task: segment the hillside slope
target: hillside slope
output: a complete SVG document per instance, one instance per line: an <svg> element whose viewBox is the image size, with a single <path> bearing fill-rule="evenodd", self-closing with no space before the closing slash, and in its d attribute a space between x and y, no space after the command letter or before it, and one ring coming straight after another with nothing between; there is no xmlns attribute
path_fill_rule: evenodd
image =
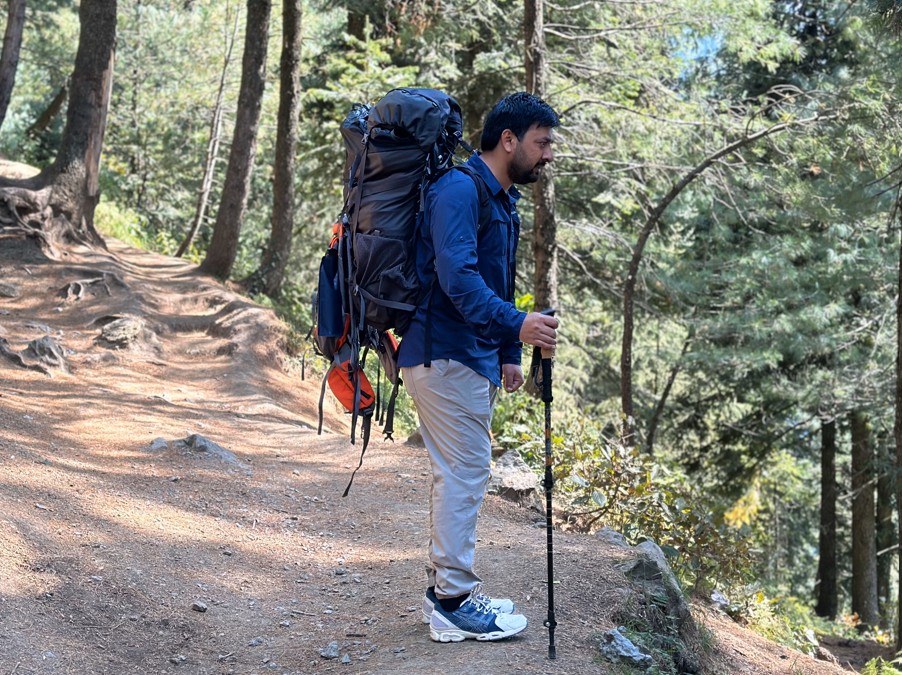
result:
<svg viewBox="0 0 902 675"><path fill-rule="evenodd" d="M481 516L478 566L488 586L514 598L531 623L524 634L500 643L434 644L419 619L428 513L428 463L422 448L375 441L348 499L340 496L358 454L344 436L345 418L330 408L326 425L340 433L315 434L319 382L288 372L279 350L284 328L270 313L198 273L191 264L110 243L110 253L76 250L61 261L49 261L19 235L0 231L0 343L17 355L33 340L51 336L64 348L69 372L51 368L49 375L0 355L0 673L443 673L622 673L598 657L599 635L615 625L626 582L614 565L628 553L594 538L556 533L557 661L547 660L544 522L533 513L490 496ZM697 610L707 645L703 673L826 674L844 671L763 640L711 610ZM123 347L101 337L103 327L129 316L132 342ZM196 433L222 447L206 451L177 442ZM328 660L320 653L336 641L340 657Z"/></svg>

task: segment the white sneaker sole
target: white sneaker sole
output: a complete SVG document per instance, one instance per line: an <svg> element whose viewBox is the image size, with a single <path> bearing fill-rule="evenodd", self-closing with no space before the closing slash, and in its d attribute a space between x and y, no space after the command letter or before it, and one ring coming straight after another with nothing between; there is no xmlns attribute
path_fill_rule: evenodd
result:
<svg viewBox="0 0 902 675"><path fill-rule="evenodd" d="M507 631L497 631L489 633L473 633L457 629L440 629L430 628L430 636L433 641L443 643L461 642L467 639L474 639L478 641L493 641L503 639L519 633L526 629L526 624L524 626Z"/></svg>

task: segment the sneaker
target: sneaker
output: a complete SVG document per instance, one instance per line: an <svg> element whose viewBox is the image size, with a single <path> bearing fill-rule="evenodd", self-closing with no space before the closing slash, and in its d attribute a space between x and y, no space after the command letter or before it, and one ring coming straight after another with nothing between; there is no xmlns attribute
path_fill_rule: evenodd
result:
<svg viewBox="0 0 902 675"><path fill-rule="evenodd" d="M481 641L493 641L512 636L524 630L528 624L524 615L499 612L495 611L476 594L471 593L458 609L452 612L445 611L439 603L435 603L430 622L430 637L435 642L459 642L469 638Z"/></svg>
<svg viewBox="0 0 902 675"><path fill-rule="evenodd" d="M489 607L498 612L512 614L515 612L515 605L510 599L504 598L493 598L478 592L478 587L476 590L476 597L482 602L489 605ZM429 625L431 618L434 606L439 602L434 592L434 587L429 587L426 591L422 603L422 608L421 613L422 623Z"/></svg>

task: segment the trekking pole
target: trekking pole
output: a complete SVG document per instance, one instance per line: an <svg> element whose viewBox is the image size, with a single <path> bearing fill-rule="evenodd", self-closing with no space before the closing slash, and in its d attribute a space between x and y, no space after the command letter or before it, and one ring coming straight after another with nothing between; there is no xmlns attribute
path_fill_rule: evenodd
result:
<svg viewBox="0 0 902 675"><path fill-rule="evenodd" d="M543 483L545 493L548 590L548 614L544 625L549 629L549 659L556 659L556 650L554 638L556 623L554 605L553 544L552 491L554 482L552 470L553 461L552 448L551 404L553 400L552 389L552 360L553 352L535 347L533 355L533 364L530 371L538 371L537 364L540 359L541 371L541 398L544 404L545 469ZM553 315L556 311L550 308L542 311L543 314ZM531 372L532 377L536 378L539 372Z"/></svg>
<svg viewBox="0 0 902 675"><path fill-rule="evenodd" d="M553 476L552 467L551 404L553 399L552 392L552 363L551 352L542 350L541 355L542 385L542 400L544 404L544 411L545 467L543 484L545 490L546 512L547 558L548 588L548 614L544 625L549 629L549 646L548 655L549 659L556 659L556 651L554 637L556 624L554 605L553 546L552 499Z"/></svg>

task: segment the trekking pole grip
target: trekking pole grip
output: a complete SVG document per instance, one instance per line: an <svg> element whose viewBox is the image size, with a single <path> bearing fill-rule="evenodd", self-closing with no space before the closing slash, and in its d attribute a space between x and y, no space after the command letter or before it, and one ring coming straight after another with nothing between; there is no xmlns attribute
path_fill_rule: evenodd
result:
<svg viewBox="0 0 902 675"><path fill-rule="evenodd" d="M541 369L542 367L542 402L549 403L553 402L552 387L552 360L551 356L552 352L549 350L542 350Z"/></svg>
<svg viewBox="0 0 902 675"><path fill-rule="evenodd" d="M541 349L542 389L542 400L546 403L551 403L553 399L552 394L552 360L554 353L554 349ZM556 312L556 308L548 308L539 312L544 315L553 316Z"/></svg>

